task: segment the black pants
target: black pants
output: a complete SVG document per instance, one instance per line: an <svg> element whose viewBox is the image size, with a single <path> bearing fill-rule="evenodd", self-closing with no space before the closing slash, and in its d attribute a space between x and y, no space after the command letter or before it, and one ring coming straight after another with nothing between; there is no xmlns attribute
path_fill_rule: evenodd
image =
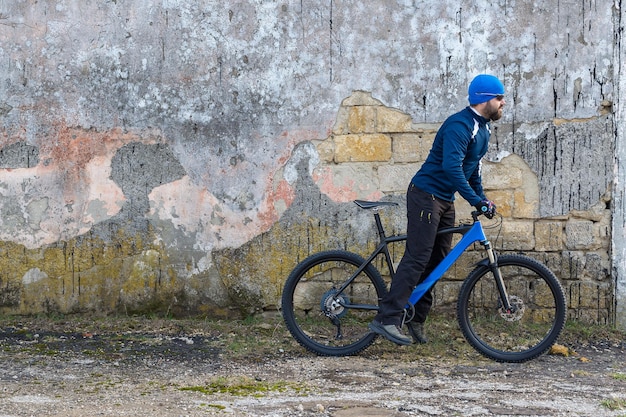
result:
<svg viewBox="0 0 626 417"><path fill-rule="evenodd" d="M441 228L454 226L455 218L454 202L445 201L421 190L411 184L407 192L407 238L405 251L392 282L389 293L381 300L379 312L375 319L385 325L391 324L400 325L403 319L404 309L411 293L417 285L427 278L430 273L450 251L452 240L452 234L437 236L437 231ZM432 293L430 288L415 306L415 316L412 321L424 322L432 306Z"/></svg>

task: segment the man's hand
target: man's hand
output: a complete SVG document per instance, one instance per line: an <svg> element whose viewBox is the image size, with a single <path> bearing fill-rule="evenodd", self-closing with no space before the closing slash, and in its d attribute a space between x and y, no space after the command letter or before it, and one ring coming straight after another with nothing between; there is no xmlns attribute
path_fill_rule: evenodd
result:
<svg viewBox="0 0 626 417"><path fill-rule="evenodd" d="M479 212L483 214L489 219L493 218L496 213L496 206L492 201L484 199L474 206Z"/></svg>

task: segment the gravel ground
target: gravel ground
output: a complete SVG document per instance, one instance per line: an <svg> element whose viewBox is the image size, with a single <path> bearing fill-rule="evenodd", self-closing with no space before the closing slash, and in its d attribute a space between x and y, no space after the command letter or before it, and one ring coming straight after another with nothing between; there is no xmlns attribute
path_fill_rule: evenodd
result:
<svg viewBox="0 0 626 417"><path fill-rule="evenodd" d="M457 334L435 339L431 346L398 347L381 339L359 356L347 358L322 358L309 354L293 342L279 321L251 324L236 324L150 319L63 320L35 319L10 320L0 319L0 417L31 416L311 416L354 417L385 416L626 416L626 343L618 336L595 336L567 343L567 349L559 354L548 354L525 364L501 364L484 359L467 347Z"/></svg>

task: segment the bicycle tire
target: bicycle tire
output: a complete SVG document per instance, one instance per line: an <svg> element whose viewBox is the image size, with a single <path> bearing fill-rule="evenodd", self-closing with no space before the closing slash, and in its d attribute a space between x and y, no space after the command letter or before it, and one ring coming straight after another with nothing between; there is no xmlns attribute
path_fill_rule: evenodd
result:
<svg viewBox="0 0 626 417"><path fill-rule="evenodd" d="M515 307L513 312L504 312L493 274L488 265L477 266L467 277L460 290L457 306L457 319L463 334L469 344L484 356L499 362L521 363L536 358L544 353L554 344L561 332L566 320L566 301L561 285L553 273L545 266L532 258L522 255L504 255L497 258L497 262L511 302Z"/></svg>
<svg viewBox="0 0 626 417"><path fill-rule="evenodd" d="M332 250L313 254L298 264L290 274L284 286L282 297L282 312L286 327L299 344L311 352L321 356L347 356L356 354L367 348L377 336L368 329L368 325L377 313L379 300L388 290L379 272L372 264L368 264L342 293L338 295L337 290L365 260L357 254L340 250ZM363 307L361 308L346 308L345 303ZM366 304L370 309L363 308Z"/></svg>

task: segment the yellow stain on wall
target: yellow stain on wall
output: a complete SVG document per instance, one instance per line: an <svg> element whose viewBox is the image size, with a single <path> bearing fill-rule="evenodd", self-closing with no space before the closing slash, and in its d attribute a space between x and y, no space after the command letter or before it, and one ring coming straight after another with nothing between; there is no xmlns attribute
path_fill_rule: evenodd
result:
<svg viewBox="0 0 626 417"><path fill-rule="evenodd" d="M87 235L39 249L28 249L21 245L10 242L0 242L0 313L25 314L56 312L64 313L91 312L109 313L114 311L135 312L165 310L170 307L178 290L176 275L169 264L168 255L163 248L149 242L154 241L141 234L129 235L119 232L113 242L105 242L98 237Z"/></svg>

